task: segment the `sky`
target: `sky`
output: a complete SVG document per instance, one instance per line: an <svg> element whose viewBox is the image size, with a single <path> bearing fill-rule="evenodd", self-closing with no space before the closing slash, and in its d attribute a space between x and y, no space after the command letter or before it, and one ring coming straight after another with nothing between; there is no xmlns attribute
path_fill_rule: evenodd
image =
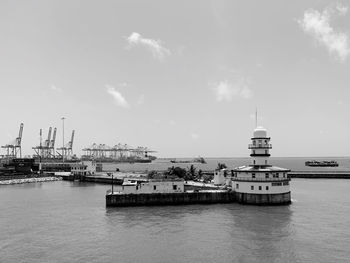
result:
<svg viewBox="0 0 350 263"><path fill-rule="evenodd" d="M236 1L228 0L158 1L56 0L0 1L0 75L1 117L0 144L5 145L17 137L20 123L24 123L22 150L26 156L33 154L32 147L39 144L39 131L42 127L45 138L50 126L57 127L57 147L62 145L62 117L65 117L65 142L69 139L71 131L75 130L74 152L80 156L83 148L95 143L104 143L111 146L120 143L136 146L145 146L157 151L156 157L249 157L248 145L255 127L255 111L258 110L258 124L267 129L273 146L271 153L275 157L330 156L350 156L350 17L350 0L336 1L271 1Z"/></svg>

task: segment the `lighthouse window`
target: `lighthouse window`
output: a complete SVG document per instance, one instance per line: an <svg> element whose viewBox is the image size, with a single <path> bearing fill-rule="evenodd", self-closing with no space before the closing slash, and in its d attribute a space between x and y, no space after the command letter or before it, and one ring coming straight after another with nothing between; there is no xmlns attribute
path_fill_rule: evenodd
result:
<svg viewBox="0 0 350 263"><path fill-rule="evenodd" d="M262 186L259 186L259 190L262 190Z"/></svg>
<svg viewBox="0 0 350 263"><path fill-rule="evenodd" d="M265 174L265 178L269 178L269 175L267 174Z"/></svg>
<svg viewBox="0 0 350 263"><path fill-rule="evenodd" d="M153 188L153 190L156 190L156 185L154 185Z"/></svg>
<svg viewBox="0 0 350 263"><path fill-rule="evenodd" d="M236 184L236 189L239 189L239 184Z"/></svg>
<svg viewBox="0 0 350 263"><path fill-rule="evenodd" d="M177 190L177 185L173 185L173 190Z"/></svg>
<svg viewBox="0 0 350 263"><path fill-rule="evenodd" d="M255 173L253 173L252 176L252 178L255 178Z"/></svg>
<svg viewBox="0 0 350 263"><path fill-rule="evenodd" d="M251 190L254 190L254 186L251 186Z"/></svg>
<svg viewBox="0 0 350 263"><path fill-rule="evenodd" d="M269 190L269 186L266 186L266 190Z"/></svg>

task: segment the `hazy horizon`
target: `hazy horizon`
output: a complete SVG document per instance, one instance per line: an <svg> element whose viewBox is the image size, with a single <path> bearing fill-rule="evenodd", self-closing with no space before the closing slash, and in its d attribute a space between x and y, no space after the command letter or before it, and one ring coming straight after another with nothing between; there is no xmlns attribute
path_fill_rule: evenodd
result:
<svg viewBox="0 0 350 263"><path fill-rule="evenodd" d="M39 145L39 130L43 128L43 139L45 141L49 127L57 127L56 147L62 147L62 124L61 117L65 117L65 143L70 139L71 131L75 129L74 153L82 155L81 149L94 143L111 145L125 143L135 147L144 146L156 151L156 156L162 158L218 157L223 156L249 157L248 145L255 126L255 111L258 107L259 124L267 129L273 146L271 157L333 157L350 156L348 136L350 132L349 112L350 54L350 0L333 2L316 0L292 2L268 1L146 1L40 1L28 1L0 1L0 74L2 125L0 132L0 145L4 145L17 138L20 122L24 123L22 146L23 155L33 155L32 147Z"/></svg>

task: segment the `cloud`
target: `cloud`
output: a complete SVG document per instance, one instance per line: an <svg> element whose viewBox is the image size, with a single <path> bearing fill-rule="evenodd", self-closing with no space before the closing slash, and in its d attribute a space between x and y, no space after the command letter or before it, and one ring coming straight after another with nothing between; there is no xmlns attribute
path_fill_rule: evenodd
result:
<svg viewBox="0 0 350 263"><path fill-rule="evenodd" d="M319 43L323 45L328 49L329 53L335 55L340 61L344 61L348 56L350 54L350 50L348 36L345 32L337 31L330 25L331 16L336 15L346 15L348 8L339 4L338 4L334 7L330 7L326 8L321 12L313 9L305 10L303 18L298 20L299 25L300 25L304 32L310 35Z"/></svg>
<svg viewBox="0 0 350 263"><path fill-rule="evenodd" d="M131 47L137 46L139 45L144 47L151 51L152 55L156 58L160 60L164 60L163 59L171 54L170 50L162 46L162 41L153 39L143 38L142 35L136 32L133 32L127 39L130 48Z"/></svg>
<svg viewBox="0 0 350 263"><path fill-rule="evenodd" d="M216 96L216 100L219 102L226 101L231 101L233 97L238 96L247 99L251 98L253 95L253 91L249 88L246 80L242 78L233 84L229 83L227 80L214 84L213 90Z"/></svg>
<svg viewBox="0 0 350 263"><path fill-rule="evenodd" d="M339 3L335 5L337 6L335 7L339 14L340 15L345 15L347 13L348 9L348 7L346 6L344 6Z"/></svg>
<svg viewBox="0 0 350 263"><path fill-rule="evenodd" d="M111 95L112 96L114 100L117 105L124 108L128 108L130 107L129 104L120 92L115 89L116 88L110 85L106 85L107 93Z"/></svg>
<svg viewBox="0 0 350 263"><path fill-rule="evenodd" d="M60 92L59 93L63 91L61 88L57 87L56 86L52 84L50 87L50 89L56 92Z"/></svg>

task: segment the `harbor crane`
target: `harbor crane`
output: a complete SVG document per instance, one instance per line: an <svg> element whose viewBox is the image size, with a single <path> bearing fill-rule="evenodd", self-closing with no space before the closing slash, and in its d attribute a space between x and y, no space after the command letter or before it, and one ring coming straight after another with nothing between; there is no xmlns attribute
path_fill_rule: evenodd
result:
<svg viewBox="0 0 350 263"><path fill-rule="evenodd" d="M50 154L50 156L53 156L54 158L55 154L55 144L56 138L57 128L54 128L53 137L49 144Z"/></svg>
<svg viewBox="0 0 350 263"><path fill-rule="evenodd" d="M24 124L22 122L20 125L18 137L13 140L12 142L0 147L6 149L6 157L9 158L17 158L19 153L19 156L21 159L22 155L21 146L23 131Z"/></svg>
<svg viewBox="0 0 350 263"><path fill-rule="evenodd" d="M63 153L64 160L65 159L67 159L67 157L72 157L73 155L73 144L74 140L75 130L72 130L71 139L69 142L62 147L61 148L57 148L58 151L57 152L61 157ZM58 152L61 151L62 153Z"/></svg>
<svg viewBox="0 0 350 263"><path fill-rule="evenodd" d="M42 129L40 129L40 145L31 148L35 151L36 155L41 157L42 158L54 158L55 156L55 152L54 148L56 135L57 128L54 128L53 134L53 138L51 140L52 128L53 127L49 127L48 135L46 140L42 144Z"/></svg>

